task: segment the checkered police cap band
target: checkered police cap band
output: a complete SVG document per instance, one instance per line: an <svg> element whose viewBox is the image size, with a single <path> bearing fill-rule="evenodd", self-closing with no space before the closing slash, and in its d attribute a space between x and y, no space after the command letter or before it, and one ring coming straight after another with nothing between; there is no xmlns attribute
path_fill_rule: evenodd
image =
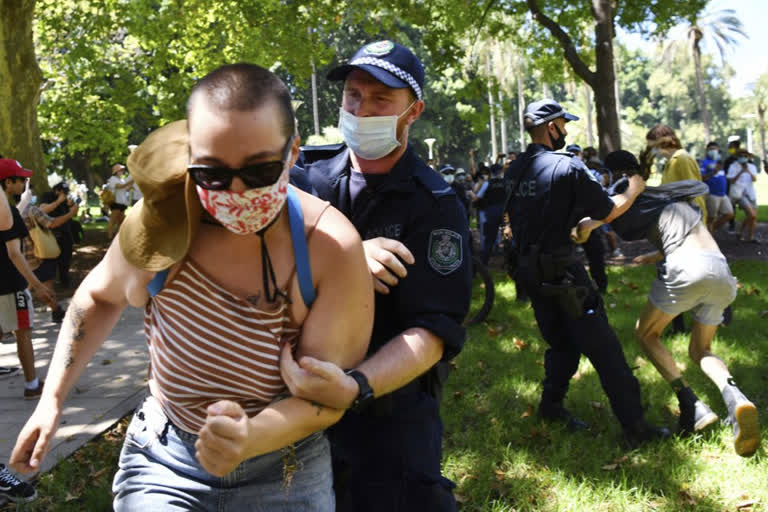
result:
<svg viewBox="0 0 768 512"><path fill-rule="evenodd" d="M421 88L411 74L385 60L373 57L361 57L350 62L349 65L370 65L382 68L396 76L409 84L416 94L418 99L422 101L422 92Z"/></svg>

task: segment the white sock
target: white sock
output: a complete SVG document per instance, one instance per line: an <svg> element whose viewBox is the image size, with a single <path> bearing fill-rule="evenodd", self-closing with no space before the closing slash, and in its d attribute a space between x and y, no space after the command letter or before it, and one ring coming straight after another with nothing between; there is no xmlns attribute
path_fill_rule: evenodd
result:
<svg viewBox="0 0 768 512"><path fill-rule="evenodd" d="M25 388L28 390L36 389L38 387L39 383L39 379L36 377L33 381L27 382L25 384Z"/></svg>

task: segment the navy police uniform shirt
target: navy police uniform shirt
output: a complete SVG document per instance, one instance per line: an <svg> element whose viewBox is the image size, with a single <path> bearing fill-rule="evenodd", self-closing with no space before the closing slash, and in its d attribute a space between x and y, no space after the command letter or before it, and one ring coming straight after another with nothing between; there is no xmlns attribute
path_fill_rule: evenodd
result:
<svg viewBox="0 0 768 512"><path fill-rule="evenodd" d="M538 244L542 251L554 251L571 245L570 232L580 219L587 216L601 220L609 215L614 205L609 195L594 178L581 160L568 153L554 152L546 146L539 144L530 144L525 152L511 164L507 174L511 180L519 180L513 191L514 196L510 204L509 212L514 236L524 254L530 245Z"/></svg>
<svg viewBox="0 0 768 512"><path fill-rule="evenodd" d="M364 240L380 237L395 239L404 244L414 256L415 264L406 266L408 273L387 295L376 293L374 328L369 349L371 355L391 339L409 328L425 328L444 341L444 360L458 355L466 338L462 323L468 310L471 293L471 268L468 225L465 211L450 186L423 162L409 146L389 173L385 175L363 175L366 182L353 201L350 192L351 161L349 148L339 144L331 155L325 146L319 160L310 147L305 149L304 162L312 184L320 198L328 201L350 219Z"/></svg>

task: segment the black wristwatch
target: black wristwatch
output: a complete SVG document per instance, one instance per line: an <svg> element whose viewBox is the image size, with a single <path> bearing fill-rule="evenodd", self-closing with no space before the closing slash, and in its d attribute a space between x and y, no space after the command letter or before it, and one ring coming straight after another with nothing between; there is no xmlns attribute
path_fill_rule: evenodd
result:
<svg viewBox="0 0 768 512"><path fill-rule="evenodd" d="M365 375L361 372L355 369L351 369L344 372L356 381L359 387L359 391L357 396L350 407L350 410L356 411L360 411L366 408L375 398L372 388L371 388Z"/></svg>

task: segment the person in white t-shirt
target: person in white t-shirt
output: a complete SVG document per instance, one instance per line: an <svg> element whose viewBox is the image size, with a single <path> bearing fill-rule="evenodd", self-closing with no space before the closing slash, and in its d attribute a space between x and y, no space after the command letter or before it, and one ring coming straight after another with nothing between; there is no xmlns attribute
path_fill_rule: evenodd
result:
<svg viewBox="0 0 768 512"><path fill-rule="evenodd" d="M732 201L742 207L745 212L745 218L739 230L741 239L753 243L759 243L754 237L757 220L757 208L756 193L754 185L754 181L756 181L758 171L756 166L748 160L750 155L747 151L741 150L738 154L736 161L730 164L727 171L727 179L730 186L730 190L729 194Z"/></svg>
<svg viewBox="0 0 768 512"><path fill-rule="evenodd" d="M108 234L110 240L116 235L125 217L125 211L130 203L130 193L134 185L134 183L130 176L126 176L126 169L124 165L120 164L114 164L112 168L112 175L107 182L106 187L110 189L114 196L114 201L110 206L110 215L108 225Z"/></svg>

